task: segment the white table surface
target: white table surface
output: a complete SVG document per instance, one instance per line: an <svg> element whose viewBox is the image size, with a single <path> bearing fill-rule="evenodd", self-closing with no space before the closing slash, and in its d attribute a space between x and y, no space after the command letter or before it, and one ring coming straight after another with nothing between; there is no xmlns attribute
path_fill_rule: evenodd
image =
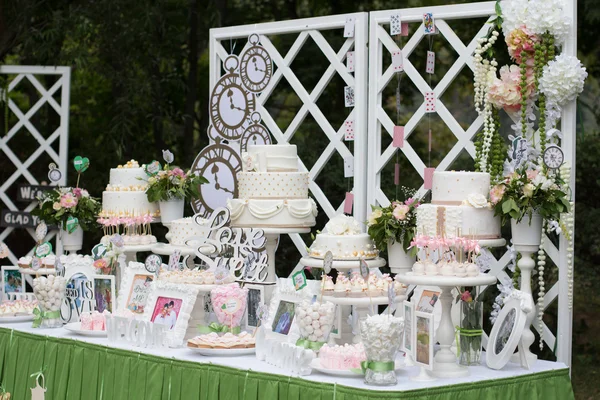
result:
<svg viewBox="0 0 600 400"><path fill-rule="evenodd" d="M411 390L496 379L507 378L541 372L566 368L566 364L549 361L538 360L529 371L521 368L518 364L510 363L501 370L497 371L486 368L484 360L481 366L470 367L470 376L461 378L445 379L440 379L430 382L413 382L408 378L419 374L418 367L406 367L397 372L398 384L394 386L379 387L365 385L362 376L351 377L338 377L319 373L315 371L310 375L299 377L308 381L329 383L370 390L397 391ZM257 360L255 356L219 357L209 357L200 355L185 348L171 349L145 349L131 346L121 342L108 344L108 338L83 337L72 333L63 328L51 329L38 329L31 328L31 322L23 323L1 323L0 327L25 332L41 335L69 339L138 352L174 359L204 363L211 363L241 369L241 365L254 371L289 376L286 371L261 361Z"/></svg>

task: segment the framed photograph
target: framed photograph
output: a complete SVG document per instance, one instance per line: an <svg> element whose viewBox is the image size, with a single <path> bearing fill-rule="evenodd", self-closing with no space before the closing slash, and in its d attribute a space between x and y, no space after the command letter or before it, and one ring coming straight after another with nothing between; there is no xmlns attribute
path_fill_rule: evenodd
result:
<svg viewBox="0 0 600 400"><path fill-rule="evenodd" d="M434 354L433 346L434 338L434 315L428 312L414 311L414 325L415 333L413 336L413 357L416 364L429 370L433 370Z"/></svg>
<svg viewBox="0 0 600 400"><path fill-rule="evenodd" d="M130 262L123 272L117 303L117 309L120 310L128 309L136 314L143 315L145 311L146 304L152 283L156 278L155 274L147 271L143 263L135 262Z"/></svg>
<svg viewBox="0 0 600 400"><path fill-rule="evenodd" d="M65 265L66 291L66 298L61 308L61 319L64 323L77 322L82 312L91 312L95 310L94 283L95 270L93 267L93 259L90 257L82 257L73 260Z"/></svg>
<svg viewBox="0 0 600 400"><path fill-rule="evenodd" d="M154 323L166 326L166 345L170 347L177 347L181 346L186 333L191 313L193 309L200 289L194 285L179 285L162 281L154 281L151 285L151 289L145 306L144 319Z"/></svg>
<svg viewBox="0 0 600 400"><path fill-rule="evenodd" d="M521 308L522 299L513 298L506 302L499 314L491 330L486 351L486 362L488 367L494 369L501 369L507 364L521 340L523 331L526 323L527 315ZM533 306L533 300L530 296L530 301Z"/></svg>
<svg viewBox="0 0 600 400"><path fill-rule="evenodd" d="M93 275L94 289L95 310L101 313L106 310L112 314L116 311L115 306L115 299L116 295L115 288L115 275Z"/></svg>
<svg viewBox="0 0 600 400"><path fill-rule="evenodd" d="M264 304L270 293L274 288L275 285L271 284L245 284L244 287L248 289L248 296L245 317L245 324L248 330L258 327L260 321L259 320L257 314L257 309L260 304Z"/></svg>
<svg viewBox="0 0 600 400"><path fill-rule="evenodd" d="M413 337L414 315L414 304L409 301L403 301L404 325L404 329L403 338L402 342L401 349L407 354L413 355Z"/></svg>
<svg viewBox="0 0 600 400"><path fill-rule="evenodd" d="M269 304L269 311L267 320L265 324L268 339L295 343L299 337L299 331L295 319L295 306L305 300L309 301L318 293L319 282L315 281L308 281L306 287L296 291L293 280L288 278L279 278L277 284L276 288Z"/></svg>
<svg viewBox="0 0 600 400"><path fill-rule="evenodd" d="M416 311L422 312L426 312L432 314L435 306L439 299L441 292L437 291L429 290L423 290L421 295L417 304Z"/></svg>
<svg viewBox="0 0 600 400"><path fill-rule="evenodd" d="M9 266L1 266L2 278L2 288L3 298L5 298L8 293L25 293L25 280L23 276L19 271L19 267Z"/></svg>

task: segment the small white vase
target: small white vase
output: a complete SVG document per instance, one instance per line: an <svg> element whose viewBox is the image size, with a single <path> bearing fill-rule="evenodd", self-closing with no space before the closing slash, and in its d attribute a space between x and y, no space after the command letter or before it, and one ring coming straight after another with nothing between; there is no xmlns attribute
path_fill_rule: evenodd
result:
<svg viewBox="0 0 600 400"><path fill-rule="evenodd" d="M183 218L185 201L184 199L172 199L167 201L160 201L159 205L161 217L161 222L164 224L168 224L174 220Z"/></svg>
<svg viewBox="0 0 600 400"><path fill-rule="evenodd" d="M392 245L392 240L390 239L387 244L388 258L388 264L392 273L400 274L404 274L409 271L411 271L413 265L416 260L416 257L409 255L405 250L402 243L396 240Z"/></svg>
<svg viewBox="0 0 600 400"><path fill-rule="evenodd" d="M541 215L535 212L533 212L531 219L526 214L518 224L514 219L511 219L511 227L513 243L516 247L528 246L538 247L541 242L542 227L543 219ZM533 249L535 252L537 249Z"/></svg>
<svg viewBox="0 0 600 400"><path fill-rule="evenodd" d="M70 252L74 252L78 251L82 249L83 241L83 231L81 226L77 226L74 232L70 233L68 231L61 228L60 231L60 237L63 249Z"/></svg>

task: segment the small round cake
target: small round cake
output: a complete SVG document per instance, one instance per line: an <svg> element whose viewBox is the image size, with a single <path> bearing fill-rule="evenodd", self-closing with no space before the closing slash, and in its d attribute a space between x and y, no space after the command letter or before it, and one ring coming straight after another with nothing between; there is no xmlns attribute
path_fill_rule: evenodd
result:
<svg viewBox="0 0 600 400"><path fill-rule="evenodd" d="M208 221L198 216L196 217L188 217L179 219L172 221L169 231L165 236L171 245L180 246L186 246L186 242L188 239L195 238L199 240L207 238L210 232L210 229L208 225Z"/></svg>
<svg viewBox="0 0 600 400"><path fill-rule="evenodd" d="M341 346L338 345L330 346L326 344L319 350L319 359L322 366L327 369L344 370L361 368L361 362L366 361L366 354L362 343L352 345L348 344Z"/></svg>
<svg viewBox="0 0 600 400"><path fill-rule="evenodd" d="M344 215L338 215L329 221L324 228L324 232L317 235L309 250L309 256L322 259L329 250L332 254L334 259L339 260L357 260L362 258L367 259L372 259L377 257L379 253L373 241L369 235L361 232L359 223L352 217Z"/></svg>

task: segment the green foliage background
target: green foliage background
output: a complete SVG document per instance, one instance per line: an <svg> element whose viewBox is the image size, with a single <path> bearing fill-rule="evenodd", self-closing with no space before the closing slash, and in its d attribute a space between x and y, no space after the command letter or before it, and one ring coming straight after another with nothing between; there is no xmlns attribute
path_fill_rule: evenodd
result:
<svg viewBox="0 0 600 400"><path fill-rule="evenodd" d="M408 0L401 3L387 0L228 0L72 0L0 0L0 63L23 65L65 65L72 66L69 153L70 159L77 155L90 157L92 167L82 176L82 185L98 198L107 183L109 169L132 158L145 162L160 157L161 149L170 148L176 156L175 164L188 166L207 143L208 109L208 34L210 28L352 12L435 5L462 2L443 0ZM600 262L600 232L596 226L600 216L598 182L600 147L598 140L599 86L600 11L595 0L580 0L578 14L579 56L590 72L585 91L578 100L578 131L564 133L577 136L576 274L573 354L574 368L573 379L578 399L598 398L600 391L595 382L600 370L595 360L600 350L600 342L597 338L600 282L595 268ZM423 160L436 167L457 140L435 114L430 121L434 136L434 149L428 161L426 122L421 122L409 141ZM474 119L472 74L466 69L441 97L460 124L465 128ZM312 117L308 116L292 139L308 169L314 164L329 142ZM311 39L291 67L310 92L325 70L325 58ZM289 125L302 103L284 79L267 103L268 110L283 130ZM316 180L336 207L341 203L349 183L342 176L342 159L336 153ZM343 106L343 82L337 75L317 103L336 130L349 112ZM437 57L434 86L458 57L440 35L432 44ZM402 111L397 121L405 123L423 100L407 79L401 85ZM31 122L47 138L58 126L59 116L45 105ZM297 255L290 240L283 237L277 261L280 275L287 274L296 263ZM10 145L18 159L26 160L37 145L34 137L24 131ZM23 111L39 99L32 85L25 80L11 96ZM475 34L484 21L450 21L450 24L464 42ZM400 157L402 184L416 188L421 180L404 157ZM383 169L382 186L389 197L394 197L393 160ZM385 110L396 121L394 80L384 92ZM427 43L423 40L410 57L417 70L423 71ZM29 248L29 240L23 231L9 246L17 254L24 254ZM273 42L283 55L290 48L296 35L272 37ZM15 168L4 154L0 152L0 181L4 182ZM43 157L30 168L36 177L46 176L49 159ZM452 167L456 169L473 169L473 161L463 152ZM336 51L344 41L340 32L326 32L325 37ZM225 42L226 50L239 53L244 41ZM545 322L556 325L556 305L548 310ZM17 119L0 115L0 128L13 125ZM97 235L86 235L87 250L101 238L99 230ZM503 115L503 137L509 135L508 120ZM321 229L327 219L321 212L316 229ZM69 170L69 184L75 184L76 174ZM48 89L54 82L49 78L42 82ZM10 198L16 198L16 183L9 194ZM548 274L548 288L556 275ZM389 145L390 137L384 136L383 145ZM157 225L158 239L164 232ZM509 62L504 54L501 65ZM552 358L547 350L543 356Z"/></svg>

